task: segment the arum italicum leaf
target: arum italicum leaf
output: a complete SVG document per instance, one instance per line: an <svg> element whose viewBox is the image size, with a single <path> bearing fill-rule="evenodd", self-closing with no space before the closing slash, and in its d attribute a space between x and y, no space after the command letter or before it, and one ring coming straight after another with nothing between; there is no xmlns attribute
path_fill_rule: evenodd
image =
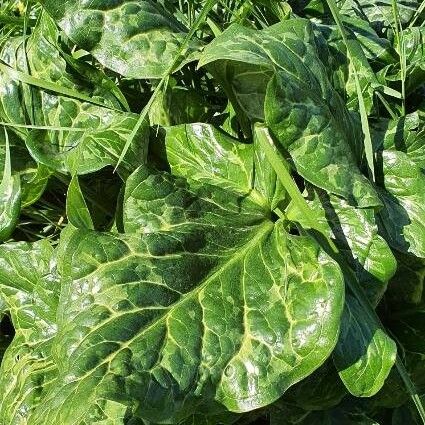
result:
<svg viewBox="0 0 425 425"><path fill-rule="evenodd" d="M101 0L94 2L82 2L75 0L68 0L64 2L58 2L54 0L42 0L42 4L45 9L54 19L71 40L80 47L88 51L103 65L126 77L137 78L160 78L164 76L179 50L188 30L181 24L156 1L146 0L136 2L128 0L117 3L111 0ZM191 50L196 47L197 42L191 42Z"/></svg>
<svg viewBox="0 0 425 425"><path fill-rule="evenodd" d="M263 82L257 84L257 88L264 87L264 81L268 81L265 93L257 100L264 103L263 119L281 144L290 154L298 173L313 184L345 198L351 203L360 207L377 206L380 202L374 189L358 169L355 156L361 139L361 133L350 116L341 98L330 84L325 67L320 60L311 23L303 19L292 19L259 31L236 25L232 26L206 47L201 55L199 65L203 66L216 62L246 63L249 70L256 67L262 72L256 77ZM248 105L251 101L248 96L237 96L237 101L242 109L248 112L253 110ZM240 69L237 81L253 77L251 72L244 73ZM257 115L248 117L256 121L262 118ZM238 85L231 90L238 91Z"/></svg>
<svg viewBox="0 0 425 425"><path fill-rule="evenodd" d="M385 190L380 191L385 206L379 214L381 230L391 246L402 252L410 253L425 259L425 224L424 220L425 214L425 176L419 167L403 152L395 150L384 150L382 153Z"/></svg>
<svg viewBox="0 0 425 425"><path fill-rule="evenodd" d="M378 234L378 230L373 209L363 209L352 207L345 201L333 195L329 195L320 189L308 187L307 202L316 215L317 220L327 231L327 235L335 240L337 246L355 272L358 279L373 305L377 305L384 293L388 282L395 272L397 267L397 263L388 245L382 237ZM287 210L287 216L289 220L297 222L303 225L307 225L304 215L300 213L292 201Z"/></svg>
<svg viewBox="0 0 425 425"><path fill-rule="evenodd" d="M8 137L12 175L20 178L21 186L21 207L23 208L36 202L44 191L51 173L49 169L42 164L37 164L29 154L23 141L13 133L8 133ZM6 157L6 140L5 133L0 132L0 169L4 169Z"/></svg>
<svg viewBox="0 0 425 425"><path fill-rule="evenodd" d="M27 422L29 416L41 401L45 392L53 383L56 376L56 368L51 356L51 349L52 339L56 331L55 318L59 292L59 288L53 260L53 249L46 239L33 244L23 242L0 245L0 298L4 304L5 309L10 315L15 332L15 336L11 344L6 351L0 369L0 385L2 389L2 396L0 400L0 422L6 424L23 424Z"/></svg>
<svg viewBox="0 0 425 425"><path fill-rule="evenodd" d="M418 112L414 112L399 119L392 120L384 119L376 124L374 130L374 136L376 148L379 151L385 150L400 151L405 153L410 161L413 161L417 167L425 169L425 119Z"/></svg>
<svg viewBox="0 0 425 425"><path fill-rule="evenodd" d="M314 197L307 202L303 197L285 166L284 159L276 147L268 131L264 127L256 126L255 133L262 148L266 152L266 156L275 169L291 198L291 202L287 210L287 218L302 224L305 228L316 229L327 238L330 246L334 243L328 238L334 238L336 243L333 249L343 263L347 262L357 273L357 277L344 267L344 276L348 289L359 284L353 281L357 278L372 302L366 306L360 302L349 292L345 302L344 312L341 322L341 331L336 348L333 353L333 358L339 374L349 392L357 396L372 396L381 389L396 360L396 344L385 332L367 309L378 302L389 280L395 272L396 263L388 246L377 234L377 229L374 224L373 210L359 209L352 207L342 200L334 196L328 197L321 190L317 190ZM367 227L356 235L356 227ZM323 210L318 207L319 201L323 206ZM342 255L348 257L343 260Z"/></svg>
<svg viewBox="0 0 425 425"><path fill-rule="evenodd" d="M194 124L177 126L166 128L166 143L165 158L169 164L173 174L191 179L194 184L213 184L222 188L231 190L251 197L266 208L274 209L275 204L283 197L283 189L273 169L265 157L262 149L256 148L251 144L242 144L235 139L207 124L196 123Z"/></svg>
<svg viewBox="0 0 425 425"><path fill-rule="evenodd" d="M94 229L93 222L78 181L78 176L74 175L72 178L68 188L66 204L66 211L69 222L76 228L90 229Z"/></svg>
<svg viewBox="0 0 425 425"><path fill-rule="evenodd" d="M132 131L137 121L137 115L115 109L117 102L113 95L103 88L81 87L81 82L67 69L67 65L57 46L59 35L57 27L48 15L44 13L27 41L27 50L23 51L23 37L11 37L1 49L0 56L7 64L3 66L0 78L5 88L0 94L0 116L5 120L22 126L13 129L24 138L32 157L40 163L56 171L85 174L98 170L108 165L115 166L128 136ZM128 174L142 162L146 153L146 140L147 128L144 122L130 145L120 170L127 169ZM19 79L14 78L16 71L25 71L29 78L26 82L41 80L46 83L42 86L21 84ZM26 129L26 113L31 117L31 125ZM25 64L24 57L27 57L29 70ZM62 90L57 91L54 86L61 86ZM32 126L37 128L31 132Z"/></svg>
<svg viewBox="0 0 425 425"><path fill-rule="evenodd" d="M339 5L341 13L356 17L357 16L366 17L372 26L395 25L393 11L392 12L391 0L386 1L374 0L342 0ZM400 19L402 23L406 23L412 18L419 6L421 0L405 0L399 2Z"/></svg>
<svg viewBox="0 0 425 425"><path fill-rule="evenodd" d="M338 343L333 353L333 359L339 374L348 391L358 397L370 397L376 394L382 387L396 361L397 348L395 343L377 323L370 319L365 309L353 295L349 293L346 298L345 308L341 323L341 332Z"/></svg>
<svg viewBox="0 0 425 425"><path fill-rule="evenodd" d="M61 260L68 238L70 229L66 228L61 235L61 242L55 251L47 240L42 240L35 243L9 243L0 246L0 297L1 313L9 313L15 332L14 338L4 354L0 370L0 384L3 391L0 401L0 422L6 424L27 424L37 407L43 403L45 395L55 383L57 376L57 367L52 354L52 343L57 331L56 316L59 301ZM100 423L104 419L109 419L115 425L122 416L122 404L100 399L97 404L92 406L89 419L84 424Z"/></svg>
<svg viewBox="0 0 425 425"><path fill-rule="evenodd" d="M62 301L58 316L58 333L54 348L59 374L55 385L28 424L75 424L87 417L90 405L101 399L120 401L125 393L126 404L140 417L155 422L178 420L193 413L194 406L203 405L207 409L219 402L232 411L241 412L265 405L277 399L287 388L307 376L324 362L336 344L344 296L343 276L338 266L310 237L287 234L282 221L272 222L269 201L231 187L224 182L245 162L242 156L233 164L218 151L214 161L219 185L205 179L202 185L191 179L195 169L190 163L184 168L184 154L172 161L180 176L141 167L127 180L123 207L123 234L76 230L64 251ZM78 402L83 388L87 403ZM223 151L230 149L230 141L224 140Z"/></svg>
<svg viewBox="0 0 425 425"><path fill-rule="evenodd" d="M2 177L0 184L0 240L3 241L7 239L13 231L16 225L20 213L21 201L21 188L19 175L12 175L9 140L8 135L5 129L5 154L4 167Z"/></svg>
<svg viewBox="0 0 425 425"><path fill-rule="evenodd" d="M114 166L116 165L127 136L131 131L137 119L136 114L124 113L117 113L108 109L86 104L82 104L71 99L60 98L56 100L52 99L55 109L55 120L66 119L68 125L79 128L85 128L87 132L33 130L26 139L26 143L31 155L43 164L57 171L84 174L96 171L108 165ZM145 160L147 145L146 147L147 127L145 123L140 129L134 141L129 148L121 166L125 169L130 170Z"/></svg>

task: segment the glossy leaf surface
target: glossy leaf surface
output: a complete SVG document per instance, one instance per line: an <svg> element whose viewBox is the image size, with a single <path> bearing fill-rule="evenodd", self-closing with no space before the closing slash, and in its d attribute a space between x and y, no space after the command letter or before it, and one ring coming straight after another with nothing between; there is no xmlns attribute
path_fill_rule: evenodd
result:
<svg viewBox="0 0 425 425"><path fill-rule="evenodd" d="M157 2L151 0L135 1L129 0L117 2L106 0L96 1L95 4L70 0L60 3L53 0L43 0L43 6L72 40L82 48L92 53L99 62L118 73L127 77L138 78L161 78L174 59L185 36L186 29Z"/></svg>
<svg viewBox="0 0 425 425"><path fill-rule="evenodd" d="M350 202L362 207L380 205L376 193L358 169L354 154L357 150L359 131L351 119L341 99L329 83L324 66L319 58L312 28L308 21L300 19L293 19L260 31L234 26L227 30L204 50L200 64L205 65L216 61L248 63L249 69L255 66L259 69L269 71L255 78L265 78L271 74L264 98L264 119L284 148L288 150L293 160L297 172L313 184L345 198ZM243 109L248 110L243 98L239 96L238 101Z"/></svg>

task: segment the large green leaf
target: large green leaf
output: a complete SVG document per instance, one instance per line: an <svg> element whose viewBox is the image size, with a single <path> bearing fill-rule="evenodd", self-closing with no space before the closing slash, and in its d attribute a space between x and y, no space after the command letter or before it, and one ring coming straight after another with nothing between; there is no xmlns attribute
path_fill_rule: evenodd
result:
<svg viewBox="0 0 425 425"><path fill-rule="evenodd" d="M415 27L404 30L402 34L407 65L406 74L406 84L408 92L411 92L423 84L425 76L425 56L424 52L425 36L425 28L421 27Z"/></svg>
<svg viewBox="0 0 425 425"><path fill-rule="evenodd" d="M393 276L396 270L396 261L391 251L383 238L378 235L378 229L375 223L374 212L370 209L360 209L352 207L345 201L316 189L309 191L308 203L315 213L322 226L329 229L329 236L334 238L341 253L356 273L356 278L346 275L346 279L357 278L362 286L370 301L374 306L378 303L385 291L388 280ZM334 360L342 380L349 391L356 396L372 396L382 387L395 361L396 349L395 343L371 320L367 312L352 295L347 295L345 309L341 324L341 332L337 346L333 354ZM291 202L286 216L291 220L304 224L305 219Z"/></svg>
<svg viewBox="0 0 425 425"><path fill-rule="evenodd" d="M379 191L385 207L379 212L379 222L382 233L389 244L394 248L405 253L410 253L425 259L425 230L424 226L425 214L425 193L423 189L425 182L425 176L422 170L425 165L424 134L424 122L421 116L416 112L397 120L388 121L382 120L376 127L374 138L377 152L379 169L378 181L381 187Z"/></svg>
<svg viewBox="0 0 425 425"><path fill-rule="evenodd" d="M378 151L386 149L400 151L406 153L410 161L414 162L419 168L425 169L425 122L423 118L417 111L395 120L384 120L378 121L374 127L374 143Z"/></svg>
<svg viewBox="0 0 425 425"><path fill-rule="evenodd" d="M301 19L292 19L257 32L237 25L232 26L205 48L200 60L201 66L216 62L247 63L250 70L255 66L260 73L253 77L247 71L247 78L258 78L264 87L264 79L269 79L264 99L264 119L283 147L289 151L298 173L313 184L345 198L350 202L363 207L380 205L376 193L357 167L355 156L359 150L360 136L359 129L349 114L342 100L329 82L326 70L319 58L311 25L308 21ZM235 99L245 111L251 111L246 102L258 101L258 95L251 99L247 96ZM244 77L242 70L237 73L238 80ZM259 120L259 116L250 116L254 120ZM226 86L234 84L230 79Z"/></svg>
<svg viewBox="0 0 425 425"><path fill-rule="evenodd" d="M283 189L272 168L266 159L263 152L251 144L243 144L223 132L216 129L210 125L198 123L189 125L169 127L166 131L165 144L165 150L163 154L171 168L173 174L193 180L193 184L213 184L222 188L231 190L250 197L261 206L272 210L279 200L283 198Z"/></svg>
<svg viewBox="0 0 425 425"><path fill-rule="evenodd" d="M142 166L128 179L124 200L124 235L76 231L67 249L61 307L58 317L59 333L55 343L55 356L60 372L55 388L30 423L73 423L84 418L88 410L78 402L83 390L88 406L99 398L119 401L124 399L143 418L159 421L187 416L197 404L217 401L234 411L246 411L265 405L276 399L291 385L308 375L328 358L336 342L343 299L342 277L338 266L310 238L288 235L280 221L273 223L264 209L251 198L218 186L189 184L186 179L152 171Z"/></svg>
<svg viewBox="0 0 425 425"><path fill-rule="evenodd" d="M117 2L110 0L98 0L94 2L83 3L76 0L69 0L59 3L54 0L42 0L42 5L72 41L89 52L103 65L126 77L137 78L161 78L169 67L177 54L187 31L182 25L157 2L150 0L137 1L129 0Z"/></svg>
<svg viewBox="0 0 425 425"><path fill-rule="evenodd" d="M27 423L28 418L40 402L45 391L52 383L56 374L56 368L50 356L51 345L52 339L56 332L55 315L59 292L56 275L55 264L52 258L53 250L48 241L44 240L34 244L24 243L13 243L0 246L0 297L10 315L15 331L15 337L5 353L0 370L0 386L2 390L2 396L0 402L0 422L15 425L22 425Z"/></svg>

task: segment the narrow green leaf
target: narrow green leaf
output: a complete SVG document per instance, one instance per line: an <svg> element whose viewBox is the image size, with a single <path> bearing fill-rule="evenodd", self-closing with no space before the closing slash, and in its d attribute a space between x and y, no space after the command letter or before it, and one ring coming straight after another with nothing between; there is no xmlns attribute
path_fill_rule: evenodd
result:
<svg viewBox="0 0 425 425"><path fill-rule="evenodd" d="M402 25L398 6L396 0L391 0L392 10L394 22L394 26L398 49L400 68L402 100L402 115L405 115L406 109L406 84L407 68L406 47L403 28Z"/></svg>
<svg viewBox="0 0 425 425"><path fill-rule="evenodd" d="M345 29L337 6L334 0L326 0L335 21L340 31L347 49L348 55L353 67L356 88L358 99L363 133L364 135L364 145L369 174L372 181L375 181L375 165L372 142L370 130L363 93L361 87L357 69L356 70L355 55L352 49L350 42L347 37Z"/></svg>
<svg viewBox="0 0 425 425"><path fill-rule="evenodd" d="M4 129L5 135L5 159L2 179L0 183L0 241L3 241L7 239L13 231L17 223L20 212L21 204L21 188L19 175L12 175L12 174L9 139L6 129Z"/></svg>
<svg viewBox="0 0 425 425"><path fill-rule="evenodd" d="M72 177L72 178L68 188L66 202L66 213L69 221L74 227L84 229L94 229L94 227L92 219L85 200L80 187L77 174Z"/></svg>
<svg viewBox="0 0 425 425"><path fill-rule="evenodd" d="M423 0L420 5L417 9L410 23L409 24L409 28L415 27L414 26L417 20L425 10L425 0Z"/></svg>
<svg viewBox="0 0 425 425"><path fill-rule="evenodd" d="M4 63L0 63L0 71L4 72L10 78L15 81L31 85L46 90L69 97L73 98L109 109L120 110L110 107L109 105L92 98L91 97L72 89L53 82L42 79L35 77L23 72L12 68Z"/></svg>

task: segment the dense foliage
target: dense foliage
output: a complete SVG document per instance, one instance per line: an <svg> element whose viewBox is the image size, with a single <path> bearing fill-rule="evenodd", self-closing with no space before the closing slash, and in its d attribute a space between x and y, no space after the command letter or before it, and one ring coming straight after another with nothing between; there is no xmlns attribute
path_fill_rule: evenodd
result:
<svg viewBox="0 0 425 425"><path fill-rule="evenodd" d="M47 0L19 2L8 0L0 5L0 353L0 425L135 425L144 424L397 425L425 423L421 397L425 392L425 101L425 1L416 0L221 0Z"/></svg>

